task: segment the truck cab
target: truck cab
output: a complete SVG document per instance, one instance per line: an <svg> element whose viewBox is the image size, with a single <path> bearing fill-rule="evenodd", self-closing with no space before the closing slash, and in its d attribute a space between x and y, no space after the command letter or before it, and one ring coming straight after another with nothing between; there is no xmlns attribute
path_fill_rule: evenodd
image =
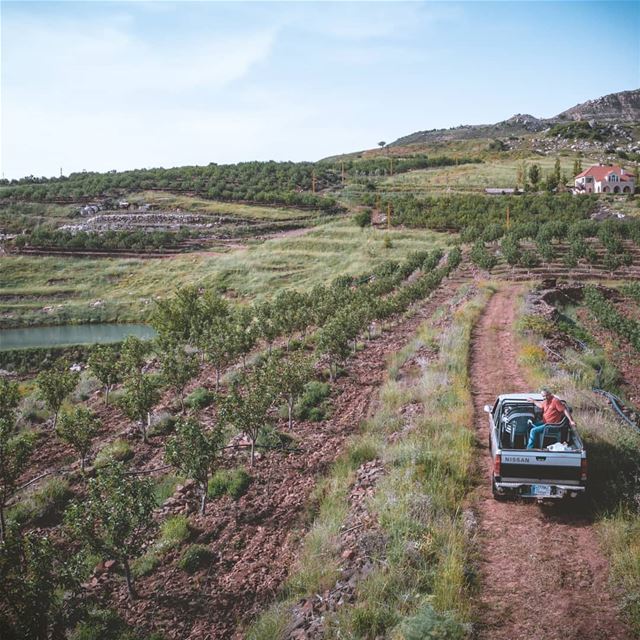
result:
<svg viewBox="0 0 640 640"><path fill-rule="evenodd" d="M556 500L564 498L575 498L585 493L587 481L587 454L583 443L577 431L566 418L561 423L546 426L536 439L532 449L527 448L531 428L537 422L541 422L541 410L530 400L543 401L540 393L500 394L493 406L487 405L483 408L488 413L490 430L489 442L492 461L491 481L494 498L518 497L542 500Z"/></svg>

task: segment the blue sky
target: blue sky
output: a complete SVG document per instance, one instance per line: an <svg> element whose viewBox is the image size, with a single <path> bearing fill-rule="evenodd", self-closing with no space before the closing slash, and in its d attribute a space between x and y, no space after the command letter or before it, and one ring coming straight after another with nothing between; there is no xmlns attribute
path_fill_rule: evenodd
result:
<svg viewBox="0 0 640 640"><path fill-rule="evenodd" d="M580 102L612 92L640 87L640 2L280 2L1 2L2 72L0 165L5 178L70 172L263 160L315 160L328 155L374 147L379 140L391 141L418 130L499 121L521 111L546 118Z"/></svg>

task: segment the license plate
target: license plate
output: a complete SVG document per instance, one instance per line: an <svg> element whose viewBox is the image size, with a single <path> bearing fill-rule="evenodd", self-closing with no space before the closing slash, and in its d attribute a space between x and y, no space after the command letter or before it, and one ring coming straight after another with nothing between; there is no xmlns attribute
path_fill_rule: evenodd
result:
<svg viewBox="0 0 640 640"><path fill-rule="evenodd" d="M551 496L551 487L547 485L532 485L531 487L533 496Z"/></svg>

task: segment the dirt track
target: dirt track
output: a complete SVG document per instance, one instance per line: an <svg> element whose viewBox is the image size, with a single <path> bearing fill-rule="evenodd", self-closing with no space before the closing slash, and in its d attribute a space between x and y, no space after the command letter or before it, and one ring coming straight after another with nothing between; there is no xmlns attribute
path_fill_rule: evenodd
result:
<svg viewBox="0 0 640 640"><path fill-rule="evenodd" d="M471 369L476 425L484 477L478 490L477 505L479 516L478 546L480 559L480 585L477 607L478 628L475 638L495 640L600 640L609 639L622 640L635 637L621 621L619 609L607 583L608 565L600 550L590 517L560 505L546 507L516 501L498 502L493 499L489 483L490 459L488 444L488 422L482 406L494 401L499 393L530 390L517 366L513 329L517 289L512 285L496 293L489 303L473 334Z"/></svg>

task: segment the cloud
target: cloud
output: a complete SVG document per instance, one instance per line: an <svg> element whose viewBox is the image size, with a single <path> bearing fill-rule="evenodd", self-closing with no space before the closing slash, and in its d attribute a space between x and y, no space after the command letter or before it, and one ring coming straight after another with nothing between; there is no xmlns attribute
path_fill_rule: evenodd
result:
<svg viewBox="0 0 640 640"><path fill-rule="evenodd" d="M107 21L61 21L54 25L32 19L12 24L3 30L4 56L3 91L10 100L14 93L25 97L46 95L49 89L53 95L72 103L79 100L110 99L151 91L162 94L171 94L198 89L218 90L246 76L254 66L268 57L277 36L275 29L256 29L249 33L199 35L192 39L179 34L169 41L154 41L150 36L134 29L132 21L121 16Z"/></svg>
<svg viewBox="0 0 640 640"><path fill-rule="evenodd" d="M339 40L357 43L388 38L402 40L425 32L423 31L440 23L459 19L462 14L462 8L458 6L449 6L442 4L407 2L322 2L324 3L305 4L295 15L295 27L324 35Z"/></svg>

